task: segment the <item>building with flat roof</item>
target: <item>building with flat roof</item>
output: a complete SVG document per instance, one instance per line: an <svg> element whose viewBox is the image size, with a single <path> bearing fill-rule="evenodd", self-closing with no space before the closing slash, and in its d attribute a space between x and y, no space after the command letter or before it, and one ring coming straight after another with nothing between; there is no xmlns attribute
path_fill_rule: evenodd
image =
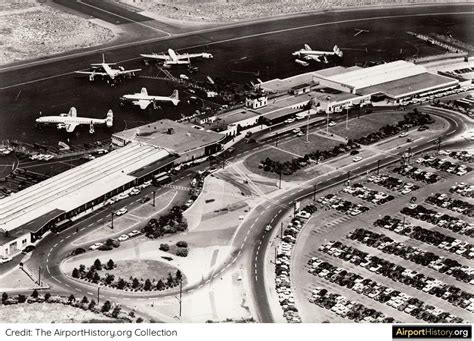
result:
<svg viewBox="0 0 474 341"><path fill-rule="evenodd" d="M137 142L166 150L180 156L174 163L180 163L189 161L213 154L221 149L220 143L226 136L212 131L206 130L200 126L187 123L180 123L167 119L163 119L158 121L120 132L112 135L112 142L117 145L122 146L132 142Z"/></svg>
<svg viewBox="0 0 474 341"><path fill-rule="evenodd" d="M4 235L0 239L0 255L7 256L14 254L38 239L47 231L56 224L84 212L91 212L109 198L127 189L142 183L156 174L172 167L176 156L170 153L165 149L150 145L134 142L88 162L59 174L0 200L0 233ZM27 242L23 243L26 238Z"/></svg>

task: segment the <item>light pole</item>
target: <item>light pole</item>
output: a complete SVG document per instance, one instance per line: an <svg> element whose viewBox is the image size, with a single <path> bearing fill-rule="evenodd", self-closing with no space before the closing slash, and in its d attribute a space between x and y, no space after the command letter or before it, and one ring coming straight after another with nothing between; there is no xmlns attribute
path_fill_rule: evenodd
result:
<svg viewBox="0 0 474 341"><path fill-rule="evenodd" d="M180 319L182 315L182 279L180 280L179 297L174 297L178 300L179 304L179 315L178 319Z"/></svg>
<svg viewBox="0 0 474 341"><path fill-rule="evenodd" d="M315 183L313 186L313 201L316 201L316 192L317 186Z"/></svg>
<svg viewBox="0 0 474 341"><path fill-rule="evenodd" d="M329 111L327 108L327 117L326 128L326 132L329 136Z"/></svg>
<svg viewBox="0 0 474 341"><path fill-rule="evenodd" d="M38 268L38 285L41 286L41 271L42 269L40 265Z"/></svg>
<svg viewBox="0 0 474 341"><path fill-rule="evenodd" d="M346 130L348 130L348 109L346 106Z"/></svg>
<svg viewBox="0 0 474 341"><path fill-rule="evenodd" d="M100 286L98 286L97 289L97 306L99 306L100 302Z"/></svg>
<svg viewBox="0 0 474 341"><path fill-rule="evenodd" d="M306 129L306 143L309 143L309 127L310 111L312 109L309 109L308 112L307 122Z"/></svg>
<svg viewBox="0 0 474 341"><path fill-rule="evenodd" d="M153 193L153 199L152 206L155 207L156 192L154 189L152 193Z"/></svg>

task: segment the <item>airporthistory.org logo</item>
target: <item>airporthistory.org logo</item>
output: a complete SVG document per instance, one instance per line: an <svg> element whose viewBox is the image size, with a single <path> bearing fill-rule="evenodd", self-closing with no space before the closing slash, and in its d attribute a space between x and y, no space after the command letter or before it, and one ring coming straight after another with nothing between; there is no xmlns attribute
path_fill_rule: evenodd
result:
<svg viewBox="0 0 474 341"><path fill-rule="evenodd" d="M472 325L392 325L392 339L428 339L451 340L472 340Z"/></svg>

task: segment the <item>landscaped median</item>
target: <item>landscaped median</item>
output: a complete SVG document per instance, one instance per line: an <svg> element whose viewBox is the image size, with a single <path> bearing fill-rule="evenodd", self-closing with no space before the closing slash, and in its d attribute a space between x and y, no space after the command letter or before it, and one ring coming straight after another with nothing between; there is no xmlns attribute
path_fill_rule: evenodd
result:
<svg viewBox="0 0 474 341"><path fill-rule="evenodd" d="M41 294L34 290L30 296L23 294L19 294L14 296L10 296L6 293L2 294L0 309L0 320L4 323L16 323L22 321L27 321L30 323L78 323L91 322L95 323L114 322L143 322L142 317L137 317L133 311L126 313L119 305L106 300L101 306L94 300L84 296L82 298L76 297L72 294L67 297L65 296L52 295L48 292ZM61 310L60 314L56 313Z"/></svg>

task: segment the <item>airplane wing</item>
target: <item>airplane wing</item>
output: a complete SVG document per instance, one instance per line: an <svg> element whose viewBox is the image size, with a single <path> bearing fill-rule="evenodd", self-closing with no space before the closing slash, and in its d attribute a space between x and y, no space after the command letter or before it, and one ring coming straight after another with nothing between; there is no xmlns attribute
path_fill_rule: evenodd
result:
<svg viewBox="0 0 474 341"><path fill-rule="evenodd" d="M314 60L318 62L322 62L321 61L318 55L306 55L305 58L307 60Z"/></svg>
<svg viewBox="0 0 474 341"><path fill-rule="evenodd" d="M76 71L74 72L78 74L93 75L91 74L95 75L102 76L107 76L108 74L104 72L85 71Z"/></svg>
<svg viewBox="0 0 474 341"><path fill-rule="evenodd" d="M65 127L66 131L66 132L71 133L73 132L77 125L76 123L70 123L65 125L67 126Z"/></svg>
<svg viewBox="0 0 474 341"><path fill-rule="evenodd" d="M137 104L138 104L142 110L145 110L151 102L150 100L139 100L134 103Z"/></svg>
<svg viewBox="0 0 474 341"><path fill-rule="evenodd" d="M142 71L142 69L134 69L130 70L124 70L119 73L121 74L127 74L137 72Z"/></svg>
<svg viewBox="0 0 474 341"><path fill-rule="evenodd" d="M160 60L167 61L165 60L170 60L170 57L166 55L162 54L141 54L139 55L145 58L155 59Z"/></svg>
<svg viewBox="0 0 474 341"><path fill-rule="evenodd" d="M197 58L202 57L202 53L189 53L191 54L186 53L186 54L179 55L178 58L179 59L180 59Z"/></svg>

